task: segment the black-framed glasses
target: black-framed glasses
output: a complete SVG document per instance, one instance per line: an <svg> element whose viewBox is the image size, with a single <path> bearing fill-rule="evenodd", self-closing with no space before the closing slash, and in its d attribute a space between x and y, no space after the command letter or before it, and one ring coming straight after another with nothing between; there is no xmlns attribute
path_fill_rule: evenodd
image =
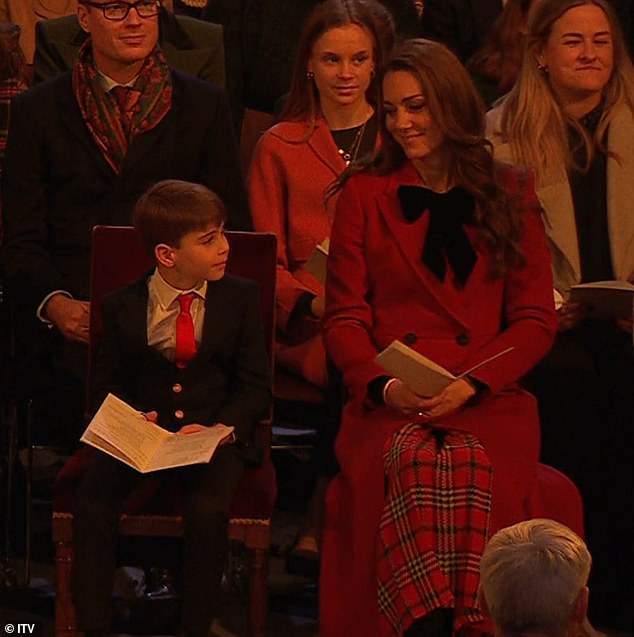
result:
<svg viewBox="0 0 634 637"><path fill-rule="evenodd" d="M131 9L134 8L141 18L152 18L159 14L160 0L140 0L130 3L121 1L117 1L101 3L87 0L80 0L80 3L101 9L105 18L114 21L122 21L126 19Z"/></svg>

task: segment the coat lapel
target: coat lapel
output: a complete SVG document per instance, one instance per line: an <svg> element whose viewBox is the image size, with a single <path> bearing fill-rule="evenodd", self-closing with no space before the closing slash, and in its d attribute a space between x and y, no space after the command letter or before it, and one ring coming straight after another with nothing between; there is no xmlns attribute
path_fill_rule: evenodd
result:
<svg viewBox="0 0 634 637"><path fill-rule="evenodd" d="M568 180L564 179L555 183L540 187L536 191L537 196L544 211L544 220L546 233L549 239L565 258L572 270L569 274L570 280L566 282L566 289L570 284L580 282L581 274L580 257L578 247L577 232L571 188Z"/></svg>
<svg viewBox="0 0 634 637"><path fill-rule="evenodd" d="M114 174L112 169L99 149L92 135L88 129L83 119L75 98L71 77L69 75L68 84L62 84L62 90L58 92L58 99L61 105L60 112L62 113L61 124L69 135L76 139L78 143L82 146L90 159L104 176L111 180Z"/></svg>
<svg viewBox="0 0 634 637"><path fill-rule="evenodd" d="M426 232L426 227L429 222L429 215L423 215L413 224L406 221L401 210L397 192L400 185L422 185L421 180L411 163L406 162L387 182L385 191L378 196L378 208L396 245L404 260L420 280L422 284L431 295L435 297L441 307L455 320L463 325L467 325L459 309L453 305L447 295L442 282L438 280L432 272L424 266L421 260L423 245L422 240Z"/></svg>
<svg viewBox="0 0 634 637"><path fill-rule="evenodd" d="M218 327L219 315L223 309L221 297L221 288L224 287L222 281L214 282L208 280L205 301L205 313L201 338L200 351L208 351L215 348L215 341L219 332Z"/></svg>
<svg viewBox="0 0 634 637"><path fill-rule="evenodd" d="M346 167L345 162L339 153L326 122L323 118L316 121L316 127L312 134L308 140L308 145L319 161L320 161L330 169L333 174L333 179L338 177Z"/></svg>

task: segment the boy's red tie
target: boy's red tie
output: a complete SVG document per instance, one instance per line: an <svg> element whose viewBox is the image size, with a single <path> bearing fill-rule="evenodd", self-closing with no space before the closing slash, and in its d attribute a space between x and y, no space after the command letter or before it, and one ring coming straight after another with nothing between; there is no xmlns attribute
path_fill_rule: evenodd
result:
<svg viewBox="0 0 634 637"><path fill-rule="evenodd" d="M186 363L194 357L196 353L196 346L194 325L190 310L191 305L196 295L192 292L185 294L181 294L178 298L180 310L176 320L176 331L175 362L179 368L184 367Z"/></svg>

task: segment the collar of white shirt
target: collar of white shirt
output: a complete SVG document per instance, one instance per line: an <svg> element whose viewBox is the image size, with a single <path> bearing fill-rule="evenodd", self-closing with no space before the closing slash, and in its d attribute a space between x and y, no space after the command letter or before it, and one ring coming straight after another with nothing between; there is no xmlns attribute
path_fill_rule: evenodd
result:
<svg viewBox="0 0 634 637"><path fill-rule="evenodd" d="M207 281L203 281L200 285L195 288L184 290L178 289L169 284L160 274L156 268L148 280L148 288L150 295L154 297L158 302L163 310L166 310L174 303L178 296L192 292L198 296L204 301L206 297L207 287Z"/></svg>
<svg viewBox="0 0 634 637"><path fill-rule="evenodd" d="M136 76L131 80L124 84L116 81L112 78L99 70L98 69L99 79L104 92L108 93L111 89L118 86L122 86L127 88L131 88L133 87L138 76Z"/></svg>

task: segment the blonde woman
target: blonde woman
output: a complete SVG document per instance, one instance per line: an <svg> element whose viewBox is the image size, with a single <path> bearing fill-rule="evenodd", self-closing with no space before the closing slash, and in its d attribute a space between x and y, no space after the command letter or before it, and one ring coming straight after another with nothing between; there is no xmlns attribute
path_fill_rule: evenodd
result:
<svg viewBox="0 0 634 637"><path fill-rule="evenodd" d="M631 490L619 490L619 485L633 483L631 448L634 444L631 416L634 409L634 357L632 347L632 320L604 320L591 316L588 308L570 301L570 287L577 283L602 280L634 281L634 72L612 9L605 0L540 0L529 13L527 48L518 82L504 101L488 115L488 137L494 143L496 157L535 169L537 193L543 208L552 259L556 300L559 306L559 334L549 355L536 370L532 388L539 399L542 430L542 460L568 473L577 483L585 500L588 540L596 561L593 586L593 612L599 621L612 621L632 600L631 572L634 565L631 542L634 508ZM617 512L623 524L605 522Z"/></svg>

